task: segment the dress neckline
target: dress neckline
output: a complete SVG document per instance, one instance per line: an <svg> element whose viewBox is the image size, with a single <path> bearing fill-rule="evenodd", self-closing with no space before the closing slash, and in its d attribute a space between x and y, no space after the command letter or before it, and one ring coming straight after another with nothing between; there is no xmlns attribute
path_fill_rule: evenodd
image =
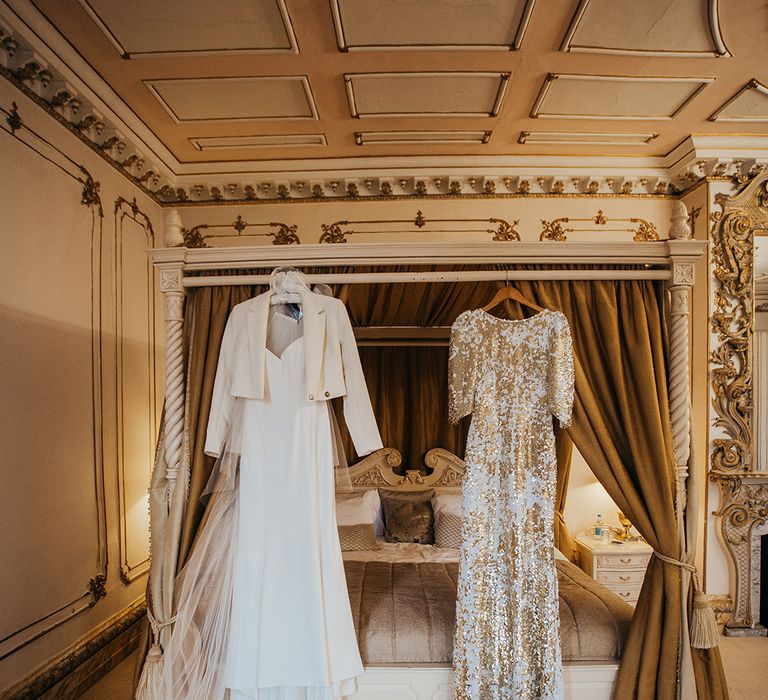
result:
<svg viewBox="0 0 768 700"><path fill-rule="evenodd" d="M485 317L489 319L507 324L517 324L524 323L536 320L551 312L551 310L546 308L529 317L521 319L506 319L497 317L480 308L476 310Z"/></svg>

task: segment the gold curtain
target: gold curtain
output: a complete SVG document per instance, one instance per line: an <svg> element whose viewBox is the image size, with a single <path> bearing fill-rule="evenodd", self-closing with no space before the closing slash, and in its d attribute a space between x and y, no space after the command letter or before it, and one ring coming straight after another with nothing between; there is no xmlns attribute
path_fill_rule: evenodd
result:
<svg viewBox="0 0 768 700"><path fill-rule="evenodd" d="M187 504L182 525L178 566L179 572L187 560L204 512L200 497L209 479L215 460L203 452L213 387L222 338L228 317L233 307L258 293L254 287L245 285L218 287L202 287L190 289L186 302L185 313L185 340L187 364L184 446L189 464L190 478Z"/></svg>
<svg viewBox="0 0 768 700"><path fill-rule="evenodd" d="M557 479L555 504L554 543L561 553L571 561L575 561L576 552L573 537L565 521L564 512L567 496L573 447L573 443L565 430L561 429L555 419L555 435L557 466Z"/></svg>
<svg viewBox="0 0 768 700"><path fill-rule="evenodd" d="M572 330L576 360L576 395L572 425L568 430L569 436L606 490L656 552L679 559L674 500L675 462L669 413L664 338L663 288L649 281L522 282L515 285L528 297L549 308L560 309L567 316ZM671 700L676 699L678 646L680 642L681 596L680 569L652 556L634 614L614 693L616 698ZM714 700L728 697L718 649L693 651L698 696Z"/></svg>
<svg viewBox="0 0 768 700"><path fill-rule="evenodd" d="M363 346L358 349L372 404L384 446L393 447L399 450L404 458L402 468L419 469L424 467L423 456L432 447L441 447L463 457L469 423L468 418L455 425L449 423L447 417L447 346ZM346 454L351 464L357 460L351 439L344 423L340 399L333 402Z"/></svg>

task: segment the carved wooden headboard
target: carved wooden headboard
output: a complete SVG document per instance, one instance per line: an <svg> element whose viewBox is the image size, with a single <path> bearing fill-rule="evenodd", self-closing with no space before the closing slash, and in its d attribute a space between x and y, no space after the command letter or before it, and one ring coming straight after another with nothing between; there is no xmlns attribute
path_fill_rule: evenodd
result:
<svg viewBox="0 0 768 700"><path fill-rule="evenodd" d="M465 462L454 454L441 448L433 448L425 454L424 462L429 471L426 475L415 469L407 469L404 475L395 473L394 469L402 464L402 455L395 448L382 448L368 455L350 468L350 477L353 489L357 491L381 487L407 491L416 491L434 487L438 491L459 492L466 467Z"/></svg>

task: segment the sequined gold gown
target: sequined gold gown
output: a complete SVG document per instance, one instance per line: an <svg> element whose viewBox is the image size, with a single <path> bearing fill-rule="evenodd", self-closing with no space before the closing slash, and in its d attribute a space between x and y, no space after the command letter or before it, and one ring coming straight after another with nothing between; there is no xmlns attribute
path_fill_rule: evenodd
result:
<svg viewBox="0 0 768 700"><path fill-rule="evenodd" d="M453 324L449 357L449 419L454 422L472 413L465 457L467 469L462 488L463 535L458 584L457 614L454 647L454 693L456 699L481 700L512 699L559 700L563 697L559 623L558 587L554 556L553 525L556 488L556 458L552 414L565 426L570 420L573 397L573 365L571 335L564 314L547 310L524 320L501 320L479 309L462 313Z"/></svg>

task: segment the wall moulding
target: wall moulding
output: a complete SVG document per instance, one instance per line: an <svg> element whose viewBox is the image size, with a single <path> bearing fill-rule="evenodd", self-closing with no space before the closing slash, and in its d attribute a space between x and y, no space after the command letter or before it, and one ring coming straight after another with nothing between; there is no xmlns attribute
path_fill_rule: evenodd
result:
<svg viewBox="0 0 768 700"><path fill-rule="evenodd" d="M103 209L99 190L100 185L83 165L78 163L26 125L14 102L10 110L0 107L0 112L4 117L4 138L12 138L23 144L54 167L53 172L64 175L78 184L75 194L82 205L88 207L91 213L89 256L90 274L90 386L92 430L92 459L95 499L95 572L83 584L81 594L72 600L61 603L54 609L0 639L0 661L98 603L106 594L106 579L108 563L108 553L103 438L102 358L101 257L103 238Z"/></svg>
<svg viewBox="0 0 768 700"><path fill-rule="evenodd" d="M131 202L119 196L114 204L115 232L113 270L114 274L113 290L114 310L115 366L115 384L116 456L119 516L120 576L124 583L128 583L149 572L149 553L139 561L131 561L129 540L130 536L129 517L129 487L126 475L126 454L130 449L129 434L135 441L139 423L128 425L126 418L126 391L131 390L143 382L126 381L126 357L131 351L131 343L126 343L126 337L133 335L126 332L124 308L124 284L135 276L125 273L127 253L126 245L128 234L124 225L126 218L134 222L143 232L141 247L152 248L155 244L155 234L150 218L140 209L135 198ZM143 403L150 408L146 424L147 451L145 457L147 468L147 482L140 491L144 495L148 486L159 424L157 381L158 361L156 349L157 344L154 323L156 312L157 285L151 262L143 259L142 263L146 276L146 285L142 297L136 298L135 289L130 298L131 306L143 308L146 313L146 342L149 350L142 362L145 366L146 372ZM148 506L141 511L147 512Z"/></svg>
<svg viewBox="0 0 768 700"><path fill-rule="evenodd" d="M34 673L6 691L3 696L7 700L26 700L40 697L55 687L55 697L64 697L65 686L78 687L84 681L92 680L84 675L89 671L87 662L95 657L143 620L146 614L146 603L141 599L105 622L85 639L71 646Z"/></svg>

